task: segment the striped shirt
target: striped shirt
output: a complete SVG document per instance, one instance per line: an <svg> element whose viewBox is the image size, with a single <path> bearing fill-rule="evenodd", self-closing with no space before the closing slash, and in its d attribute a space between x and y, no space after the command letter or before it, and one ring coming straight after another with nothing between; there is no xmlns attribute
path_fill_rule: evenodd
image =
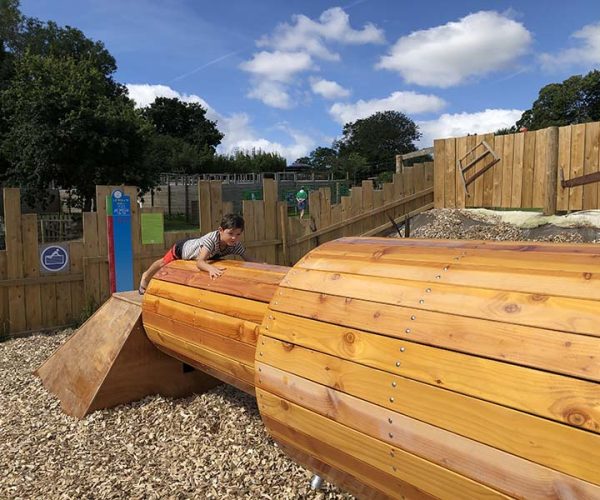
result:
<svg viewBox="0 0 600 500"><path fill-rule="evenodd" d="M188 239L182 242L181 251L181 259L188 260L195 260L198 256L202 248L206 248L208 251L208 255L207 259L213 259L232 254L235 255L243 255L245 252L245 248L240 242L236 242L234 246L227 246L223 251L219 247L220 239L218 229L199 238Z"/></svg>

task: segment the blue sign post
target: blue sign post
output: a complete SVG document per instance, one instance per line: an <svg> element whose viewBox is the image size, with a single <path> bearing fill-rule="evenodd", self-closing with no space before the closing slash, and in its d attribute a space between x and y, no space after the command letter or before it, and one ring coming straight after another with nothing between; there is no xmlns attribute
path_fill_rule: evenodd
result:
<svg viewBox="0 0 600 500"><path fill-rule="evenodd" d="M121 190L115 190L110 197L107 197L107 225L109 249L109 263L111 283L111 291L126 291L133 290L133 258L130 197L125 195Z"/></svg>

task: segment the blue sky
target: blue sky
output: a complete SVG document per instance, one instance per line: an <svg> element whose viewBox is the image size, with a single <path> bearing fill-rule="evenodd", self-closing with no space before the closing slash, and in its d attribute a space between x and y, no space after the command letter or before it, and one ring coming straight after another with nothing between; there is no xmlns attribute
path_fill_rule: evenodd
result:
<svg viewBox="0 0 600 500"><path fill-rule="evenodd" d="M140 105L146 105L161 95L204 104L225 136L220 152L254 147L278 152L292 161L319 146L328 146L341 134L343 124L388 109L404 112L418 124L424 136L419 145L427 148L435 138L491 131L513 124L537 97L540 87L600 67L600 0L496 1L441 0L424 2L379 0L360 0L338 3L323 1L232 0L226 1L152 0L20 0L23 14L79 28L90 38L102 41L118 63L117 80L128 86L131 97Z"/></svg>

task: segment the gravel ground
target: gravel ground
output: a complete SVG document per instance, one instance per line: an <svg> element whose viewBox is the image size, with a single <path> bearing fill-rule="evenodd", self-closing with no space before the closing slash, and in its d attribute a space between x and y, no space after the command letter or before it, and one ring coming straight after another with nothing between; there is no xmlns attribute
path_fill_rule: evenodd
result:
<svg viewBox="0 0 600 500"><path fill-rule="evenodd" d="M57 399L48 393L32 373L73 331L66 330L52 335L38 335L0 343L0 485L0 499L53 499L86 498L119 499L123 498L166 499L203 498L210 499L352 499L328 483L318 493L309 489L311 473L288 459L274 444L265 431L254 398L225 385L201 396L176 400L154 397L112 409L95 412L82 420L76 420L63 414Z"/></svg>

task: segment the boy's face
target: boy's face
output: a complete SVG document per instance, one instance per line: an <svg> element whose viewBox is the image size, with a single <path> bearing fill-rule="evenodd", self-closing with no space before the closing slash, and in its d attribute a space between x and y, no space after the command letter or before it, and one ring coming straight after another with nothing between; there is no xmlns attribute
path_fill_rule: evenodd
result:
<svg viewBox="0 0 600 500"><path fill-rule="evenodd" d="M231 229L227 229L219 228L219 233L221 242L226 244L228 246L234 246L238 241L244 230L237 228Z"/></svg>

